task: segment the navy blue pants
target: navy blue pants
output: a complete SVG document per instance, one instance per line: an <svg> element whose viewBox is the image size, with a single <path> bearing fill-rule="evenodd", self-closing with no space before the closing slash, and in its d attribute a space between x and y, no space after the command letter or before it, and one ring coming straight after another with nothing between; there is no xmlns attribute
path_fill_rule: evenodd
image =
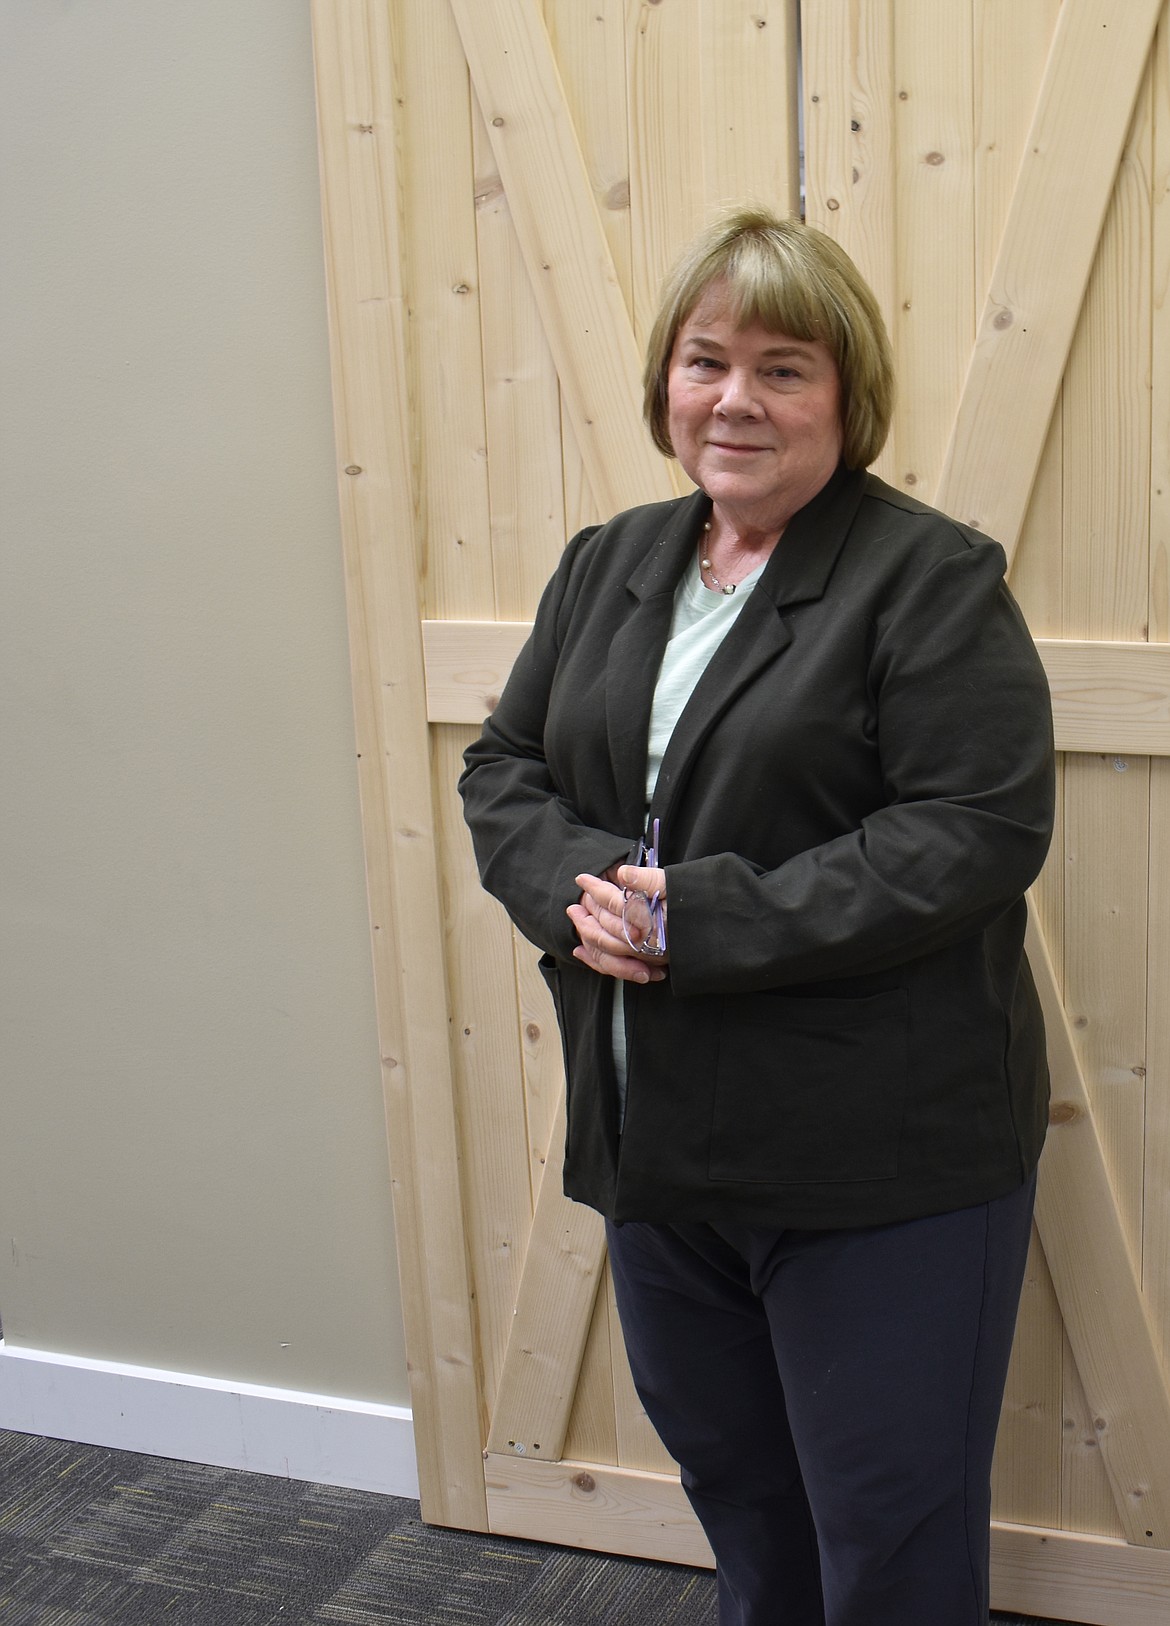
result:
<svg viewBox="0 0 1170 1626"><path fill-rule="evenodd" d="M634 1223L607 1226L617 1301L635 1383L648 1416L682 1469L682 1481L717 1559L720 1626L985 1626L987 1619L991 1460L1028 1245L1035 1177L1014 1193L972 1208L893 1225L837 1231L778 1230L727 1224L654 1225Z"/></svg>

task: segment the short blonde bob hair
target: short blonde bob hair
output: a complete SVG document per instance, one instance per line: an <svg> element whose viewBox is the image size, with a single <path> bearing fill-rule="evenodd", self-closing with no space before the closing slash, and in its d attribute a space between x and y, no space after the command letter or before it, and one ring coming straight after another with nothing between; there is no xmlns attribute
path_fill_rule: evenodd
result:
<svg viewBox="0 0 1170 1626"><path fill-rule="evenodd" d="M677 333L711 283L722 278L729 288L732 320L742 327L759 320L766 329L804 341L822 340L835 360L840 379L844 461L851 470L868 467L879 455L889 430L894 398L892 352L876 299L847 254L827 235L794 219L784 219L758 207L740 207L721 216L686 248L668 277L648 345L644 374L644 416L655 444L666 456L674 456L668 425L668 376Z"/></svg>

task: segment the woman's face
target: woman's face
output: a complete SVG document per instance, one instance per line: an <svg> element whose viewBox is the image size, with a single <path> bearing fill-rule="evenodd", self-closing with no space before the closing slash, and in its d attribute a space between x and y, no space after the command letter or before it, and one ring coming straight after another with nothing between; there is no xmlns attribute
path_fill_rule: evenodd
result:
<svg viewBox="0 0 1170 1626"><path fill-rule="evenodd" d="M677 333L668 368L668 428L676 456L689 477L710 496L720 515L740 528L768 530L781 527L828 482L839 461L843 444L838 367L822 341L805 341L772 331L757 322L739 330L730 318L724 283L712 282Z"/></svg>

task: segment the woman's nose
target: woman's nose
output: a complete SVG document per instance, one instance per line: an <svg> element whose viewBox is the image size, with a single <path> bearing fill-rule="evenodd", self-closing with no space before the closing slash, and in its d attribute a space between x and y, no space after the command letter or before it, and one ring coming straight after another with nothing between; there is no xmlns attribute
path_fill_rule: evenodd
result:
<svg viewBox="0 0 1170 1626"><path fill-rule="evenodd" d="M715 410L729 416L755 415L759 410L759 402L754 386L754 376L746 370L731 368L724 376L722 390Z"/></svg>

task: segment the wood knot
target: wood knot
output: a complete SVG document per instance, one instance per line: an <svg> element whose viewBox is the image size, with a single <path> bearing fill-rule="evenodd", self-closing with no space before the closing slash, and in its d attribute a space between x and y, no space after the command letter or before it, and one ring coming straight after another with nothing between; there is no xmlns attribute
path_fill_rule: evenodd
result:
<svg viewBox="0 0 1170 1626"><path fill-rule="evenodd" d="M943 165L945 161L944 155L938 151L931 151L925 155L925 162L932 167L937 167Z"/></svg>
<svg viewBox="0 0 1170 1626"><path fill-rule="evenodd" d="M826 206L829 211L837 211L840 207L839 201L834 198L828 198L826 201Z"/></svg>
<svg viewBox="0 0 1170 1626"><path fill-rule="evenodd" d="M614 210L629 209L631 197L629 178L616 181L606 192L604 201L607 209Z"/></svg>
<svg viewBox="0 0 1170 1626"><path fill-rule="evenodd" d="M993 327L1000 331L1004 331L1013 325L1014 319L1013 313L1007 309L1002 309L998 311L993 319Z"/></svg>
<svg viewBox="0 0 1170 1626"><path fill-rule="evenodd" d="M573 1476L572 1484L583 1493L590 1494L596 1490L596 1482L593 1476L587 1472L583 1471Z"/></svg>
<svg viewBox="0 0 1170 1626"><path fill-rule="evenodd" d="M534 1043L540 1039L541 1035L541 1030L539 1024L533 1021L526 1024L525 1031L526 1037L530 1043Z"/></svg>
<svg viewBox="0 0 1170 1626"><path fill-rule="evenodd" d="M1080 1110L1075 1103L1067 1101L1051 1103L1049 1110L1049 1125L1059 1126L1074 1123L1080 1118Z"/></svg>

